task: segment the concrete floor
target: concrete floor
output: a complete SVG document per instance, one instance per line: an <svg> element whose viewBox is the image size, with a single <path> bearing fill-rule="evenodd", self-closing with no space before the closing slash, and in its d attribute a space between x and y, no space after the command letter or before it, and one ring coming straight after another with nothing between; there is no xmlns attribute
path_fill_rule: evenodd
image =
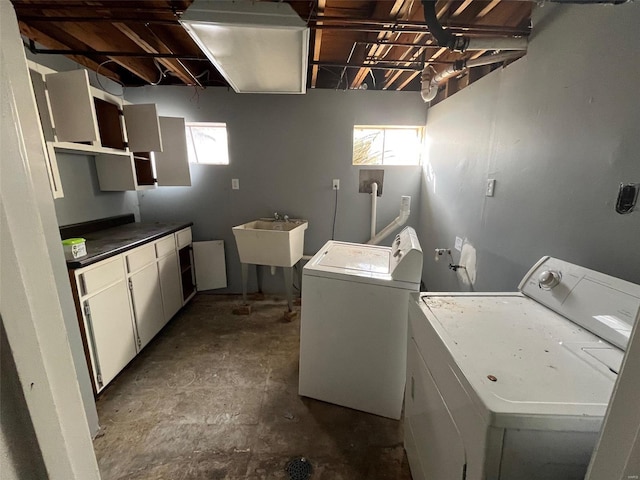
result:
<svg viewBox="0 0 640 480"><path fill-rule="evenodd" d="M216 479L290 479L284 468L292 457L303 456L309 459L314 468L311 480L410 480L411 476L402 444L402 426L400 422L297 396L300 315L288 324L281 320L287 302L270 297L253 303L253 313L248 316L233 316L232 311L239 303L239 297L198 294L165 328L99 397L97 404L102 430L94 444L103 479L157 480Z"/></svg>

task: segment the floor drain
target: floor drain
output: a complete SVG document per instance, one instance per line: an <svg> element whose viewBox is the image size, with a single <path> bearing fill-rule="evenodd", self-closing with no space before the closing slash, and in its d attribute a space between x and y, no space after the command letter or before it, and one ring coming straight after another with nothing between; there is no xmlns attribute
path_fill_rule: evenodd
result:
<svg viewBox="0 0 640 480"><path fill-rule="evenodd" d="M311 477L312 471L312 466L308 459L304 457L297 457L288 462L284 470L288 473L290 480L307 480Z"/></svg>

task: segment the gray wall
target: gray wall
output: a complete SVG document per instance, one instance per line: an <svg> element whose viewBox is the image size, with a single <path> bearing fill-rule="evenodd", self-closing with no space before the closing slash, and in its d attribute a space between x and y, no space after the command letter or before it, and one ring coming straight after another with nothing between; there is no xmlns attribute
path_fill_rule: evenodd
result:
<svg viewBox="0 0 640 480"><path fill-rule="evenodd" d="M12 353L8 344L4 327L0 320L0 476L5 480L38 480L47 478L46 471L18 376Z"/></svg>
<svg viewBox="0 0 640 480"><path fill-rule="evenodd" d="M226 122L229 136L230 166L191 165L192 187L165 187L139 193L141 221L193 221L194 240L224 239L226 251L229 291L239 292L241 288L239 260L231 227L260 217L271 216L276 212L310 220L305 237L305 253L313 254L331 237L334 202L332 178L341 179L335 239L362 243L368 239L370 224L370 195L357 193L359 168L351 165L353 125L358 124L423 125L426 120L426 109L417 92L390 92L313 90L304 95L239 95L222 88L211 88L201 91L183 87L146 87L126 90L126 99L135 103L156 102L160 115L185 117L187 121ZM378 204L378 229L382 228L398 215L401 195L412 195L414 211L407 224L417 226L417 208L420 189L420 167L386 167L385 172L384 193ZM281 271L276 276L265 281L265 291L283 292ZM240 190L231 190L231 178L240 179ZM253 273L250 288L256 288Z"/></svg>
<svg viewBox="0 0 640 480"><path fill-rule="evenodd" d="M100 191L97 176L94 157L85 155L67 154L58 154L57 157L59 169L65 197L55 200L55 206L58 223L61 226L123 214L133 213L139 221L138 197L136 192L106 192Z"/></svg>
<svg viewBox="0 0 640 480"><path fill-rule="evenodd" d="M624 216L614 211L619 182L640 182L640 97L637 93L640 65L636 60L640 34L640 3L630 3L617 6L561 6L548 4L535 9L533 34L527 56L504 69L495 71L428 111L427 130L431 145L422 183L420 234L424 251L453 246L455 236L466 238L478 251L476 290L514 290L527 269L542 256L547 254L640 284L640 211ZM425 256L424 279L429 290L467 290L444 262L435 263L431 254ZM497 179L494 198L483 196L487 178Z"/></svg>
<svg viewBox="0 0 640 480"><path fill-rule="evenodd" d="M99 188L94 158L88 155L60 153L56 155L65 197L55 200L56 217L60 226L128 213L133 213L139 221L138 199L136 192L102 192ZM25 49L27 59L48 67L60 72L74 70L83 67L63 56L42 54L35 55ZM122 96L123 90L120 85L101 75L98 77L95 72L89 71L89 80L94 87L104 89L117 96Z"/></svg>

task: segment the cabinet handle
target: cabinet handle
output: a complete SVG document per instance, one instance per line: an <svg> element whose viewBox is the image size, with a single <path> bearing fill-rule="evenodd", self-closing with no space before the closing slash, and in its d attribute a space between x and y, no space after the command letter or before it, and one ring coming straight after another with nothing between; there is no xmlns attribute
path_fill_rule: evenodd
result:
<svg viewBox="0 0 640 480"><path fill-rule="evenodd" d="M96 372L96 378L99 388L103 388L103 383L100 364L94 332L92 322L91 311L89 302L84 302L84 306L83 308L85 316L89 341L91 345L91 349L93 353L93 359L95 367Z"/></svg>

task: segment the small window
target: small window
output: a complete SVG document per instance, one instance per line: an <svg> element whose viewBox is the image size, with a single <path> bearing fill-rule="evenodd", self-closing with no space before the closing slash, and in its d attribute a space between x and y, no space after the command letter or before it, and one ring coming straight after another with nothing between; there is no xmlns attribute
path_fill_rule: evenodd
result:
<svg viewBox="0 0 640 480"><path fill-rule="evenodd" d="M353 138L353 165L420 165L420 160L423 143L423 127L413 126L355 126Z"/></svg>
<svg viewBox="0 0 640 480"><path fill-rule="evenodd" d="M226 123L186 122L186 132L189 161L191 163L204 164L225 165L229 164L227 133Z"/></svg>

